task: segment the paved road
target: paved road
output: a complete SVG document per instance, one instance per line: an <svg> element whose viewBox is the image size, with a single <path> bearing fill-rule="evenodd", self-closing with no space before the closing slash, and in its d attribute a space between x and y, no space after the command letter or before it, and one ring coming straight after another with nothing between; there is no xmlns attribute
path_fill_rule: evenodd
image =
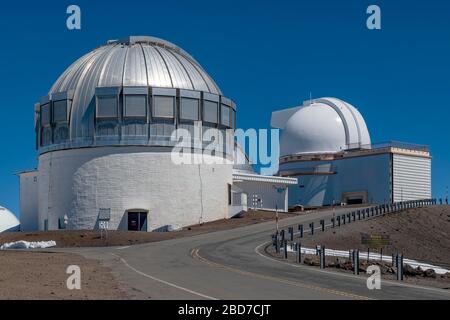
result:
<svg viewBox="0 0 450 320"><path fill-rule="evenodd" d="M102 260L113 269L120 279L136 293L136 298L171 299L450 299L450 292L438 289L421 287L394 282L382 281L382 290L368 290L366 286L366 276L357 276L289 263L271 258L262 254L264 246L274 229L274 222L268 222L235 229L178 239L120 248L100 248L70 249L88 257ZM331 217L332 211L323 211L312 214L280 220L280 227L301 223L305 223Z"/></svg>

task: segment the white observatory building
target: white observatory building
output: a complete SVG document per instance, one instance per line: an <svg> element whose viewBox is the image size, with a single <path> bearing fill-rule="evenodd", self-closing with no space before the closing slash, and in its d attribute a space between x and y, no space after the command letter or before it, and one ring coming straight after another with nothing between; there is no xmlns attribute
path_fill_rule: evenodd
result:
<svg viewBox="0 0 450 320"><path fill-rule="evenodd" d="M194 58L174 44L157 38L137 36L110 42L81 57L65 70L46 95L35 106L36 145L38 152L38 170L20 173L21 197L21 211L23 230L96 229L102 219L109 220L109 229L136 230L143 231L162 230L171 226L181 227L228 217L233 177L233 144L229 152L227 146L234 141L217 141L219 148L212 152L212 163L219 163L226 159L227 164L205 164L180 165L172 161L171 152L175 144L170 137L175 128L183 128L191 132L209 129L222 132L235 127L236 111L235 103L223 94L215 82ZM205 150L214 138L200 136L190 151L197 154Z"/></svg>
<svg viewBox="0 0 450 320"><path fill-rule="evenodd" d="M249 164L245 162L245 154L235 143L233 134L236 122L236 104L224 95L214 81L194 58L176 45L156 37L132 36L125 39L112 41L84 55L67 68L43 98L35 106L36 147L38 152L38 169L20 173L21 230L97 229L107 221L110 230L153 231L165 231L215 220L228 218L252 207L256 209L288 211L288 185L297 184L297 178L263 177L255 173ZM177 129L183 129L190 134L190 141L182 140L183 152L190 156L207 154L205 160L191 164L179 164L172 159L173 152L179 145L178 132L173 140L172 133Z"/></svg>
<svg viewBox="0 0 450 320"><path fill-rule="evenodd" d="M431 198L431 159L428 147L410 144L394 142L378 144L372 144L368 129L362 115L353 105L336 98L323 98L307 101L301 106L273 112L271 123L272 127L281 129L279 175L297 177L298 181L297 186L289 188L289 206L303 205L309 207L328 205L339 203L355 204L362 203L382 203Z"/></svg>

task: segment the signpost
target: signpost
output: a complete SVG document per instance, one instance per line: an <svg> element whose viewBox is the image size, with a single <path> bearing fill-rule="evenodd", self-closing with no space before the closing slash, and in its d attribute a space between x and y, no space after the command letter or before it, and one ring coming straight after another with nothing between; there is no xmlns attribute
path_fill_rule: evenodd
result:
<svg viewBox="0 0 450 320"><path fill-rule="evenodd" d="M107 241L108 234L107 230L108 232L109 223L111 216L111 209L109 208L100 208L99 211L98 219L99 223L100 235L101 239L103 239L103 230L105 233L105 238Z"/></svg>

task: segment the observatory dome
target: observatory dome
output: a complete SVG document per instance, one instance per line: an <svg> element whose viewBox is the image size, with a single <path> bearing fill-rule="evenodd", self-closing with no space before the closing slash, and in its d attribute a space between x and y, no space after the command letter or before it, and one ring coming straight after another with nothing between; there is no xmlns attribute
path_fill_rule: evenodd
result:
<svg viewBox="0 0 450 320"><path fill-rule="evenodd" d="M181 48L165 40L148 36L131 36L121 40L112 40L81 57L68 67L52 86L47 96L41 98L35 107L37 142L40 153L56 150L102 145L168 145L164 142L173 130L184 125L193 125L194 121L201 121L216 127L221 125L225 128L234 126L235 103L223 96L219 87L195 59Z"/></svg>
<svg viewBox="0 0 450 320"><path fill-rule="evenodd" d="M15 215L5 208L0 206L0 233L6 231L18 231L20 224L19 220L17 219Z"/></svg>
<svg viewBox="0 0 450 320"><path fill-rule="evenodd" d="M350 104L336 98L323 98L305 102L303 106L296 109L288 109L290 115L286 120L280 142L280 152L281 156L298 154L333 153L348 149L357 148L370 143L370 136L365 122L362 116L357 109Z"/></svg>

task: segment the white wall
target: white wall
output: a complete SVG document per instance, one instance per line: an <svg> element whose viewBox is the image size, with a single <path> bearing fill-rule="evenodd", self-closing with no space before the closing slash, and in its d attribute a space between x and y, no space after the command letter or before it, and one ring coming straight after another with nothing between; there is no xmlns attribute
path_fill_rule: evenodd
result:
<svg viewBox="0 0 450 320"><path fill-rule="evenodd" d="M228 193L227 184L232 183L232 164L177 165L172 162L169 150L153 147L140 147L125 146L121 147L101 147L58 151L41 155L39 159L39 229L44 229L44 220L48 219L49 229L58 229L58 218L67 214L69 218L68 229L92 229L98 227L98 212L100 208L111 208L110 229L127 229L127 210L134 209L148 210L148 230L150 231L167 225L186 226L228 217Z"/></svg>
<svg viewBox="0 0 450 320"><path fill-rule="evenodd" d="M261 198L261 205L255 208L264 210L275 211L277 207L280 212L288 212L287 193L286 189L279 194L274 186L279 187L284 186L280 184L269 183L265 182L249 181L240 181L234 183L247 194L247 204L249 209L254 209L253 200L254 194ZM294 185L290 187L296 187Z"/></svg>
<svg viewBox="0 0 450 320"><path fill-rule="evenodd" d="M393 181L394 201L404 201L422 199L427 199L431 198L431 158L402 155L398 154L393 154Z"/></svg>
<svg viewBox="0 0 450 320"><path fill-rule="evenodd" d="M38 229L38 182L37 171L33 171L31 172L25 172L19 174L20 184L20 213L21 231L34 231Z"/></svg>

